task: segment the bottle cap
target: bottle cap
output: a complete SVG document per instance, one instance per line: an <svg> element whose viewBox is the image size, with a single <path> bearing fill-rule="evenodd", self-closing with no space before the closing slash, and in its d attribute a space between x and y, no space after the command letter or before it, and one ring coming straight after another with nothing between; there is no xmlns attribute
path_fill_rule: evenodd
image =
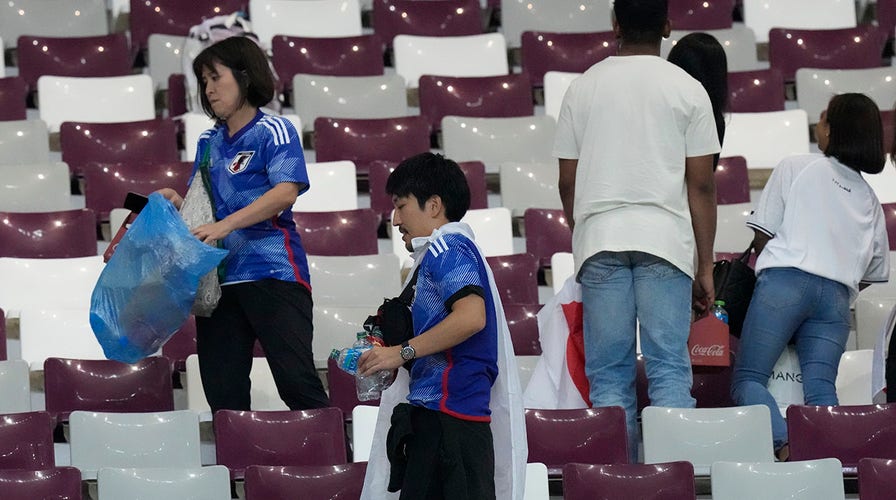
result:
<svg viewBox="0 0 896 500"><path fill-rule="evenodd" d="M330 354L330 358L334 359L338 359L340 354L340 351L336 349L332 349Z"/></svg>
<svg viewBox="0 0 896 500"><path fill-rule="evenodd" d="M714 303L714 305L723 306L725 305L725 301L723 300L715 300Z"/></svg>
<svg viewBox="0 0 896 500"><path fill-rule="evenodd" d="M356 339L358 340L366 338L368 335L369 334L365 331L361 331L356 333Z"/></svg>

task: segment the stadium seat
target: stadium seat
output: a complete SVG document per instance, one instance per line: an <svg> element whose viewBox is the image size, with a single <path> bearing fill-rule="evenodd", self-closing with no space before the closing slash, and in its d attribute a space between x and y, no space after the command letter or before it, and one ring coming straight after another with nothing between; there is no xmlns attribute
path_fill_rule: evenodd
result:
<svg viewBox="0 0 896 500"><path fill-rule="evenodd" d="M0 77L0 121L23 120L27 118L27 111L26 103L27 87L23 78L16 76L11 76L7 77Z"/></svg>
<svg viewBox="0 0 896 500"><path fill-rule="evenodd" d="M715 173L717 204L721 205L747 203L750 203L750 187L746 159L739 156L721 158Z"/></svg>
<svg viewBox="0 0 896 500"><path fill-rule="evenodd" d="M736 0L716 0L697 3L689 0L670 0L668 6L668 15L670 24L678 30L704 31L708 30L725 29L732 27L733 16Z"/></svg>
<svg viewBox="0 0 896 500"><path fill-rule="evenodd" d="M858 405L871 405L873 398L872 367L875 354L872 349L846 350L842 355L839 363L835 385L839 405L843 406Z"/></svg>
<svg viewBox="0 0 896 500"><path fill-rule="evenodd" d="M368 175L371 162L380 160L398 162L419 153L428 152L430 148L430 125L423 116L415 115L385 118L359 119L319 117L314 122L314 148L316 162L324 162L346 160L354 162L358 175Z"/></svg>
<svg viewBox="0 0 896 500"><path fill-rule="evenodd" d="M558 187L558 166L556 161L550 162L507 162L499 165L499 177L501 188L501 206L511 209L515 217L523 216L527 209L533 208L563 210Z"/></svg>
<svg viewBox="0 0 896 500"><path fill-rule="evenodd" d="M539 262L536 256L526 253L486 257L487 262L492 271L497 289L503 305L516 304L533 304L538 303L538 276Z"/></svg>
<svg viewBox="0 0 896 500"><path fill-rule="evenodd" d="M59 420L67 420L70 412L78 410L113 412L157 412L174 410L174 403L170 362L167 358L150 356L133 365L105 359L93 360L65 359L52 356L43 362L46 409Z"/></svg>
<svg viewBox="0 0 896 500"><path fill-rule="evenodd" d="M783 111L785 107L785 90L783 77L779 70L770 68L757 70L739 71L729 71L727 80L729 98L727 111L735 113Z"/></svg>
<svg viewBox="0 0 896 500"><path fill-rule="evenodd" d="M835 29L815 29L775 28L769 32L769 62L771 67L779 70L786 82L794 80L796 71L800 68L835 69L855 69L880 67L883 48L887 36L878 31L876 27L868 25L853 28ZM811 11L818 11L820 7L813 7ZM836 3L848 3L840 1Z"/></svg>
<svg viewBox="0 0 896 500"><path fill-rule="evenodd" d="M352 415L352 438L353 462L367 462L369 459L379 412L379 406L358 405L353 408Z"/></svg>
<svg viewBox="0 0 896 500"><path fill-rule="evenodd" d="M41 119L46 123L51 133L59 131L61 123L67 121L98 122L102 123L147 120L155 118L154 94L151 76L140 74L136 75L109 77L68 77L43 75L38 80L39 110Z"/></svg>
<svg viewBox="0 0 896 500"><path fill-rule="evenodd" d="M512 162L552 162L551 151L556 125L555 118L548 116L541 116L501 118L471 118L448 116L442 119L442 141L445 155L457 161L481 161L485 165L486 173L497 173L501 163Z"/></svg>
<svg viewBox="0 0 896 500"><path fill-rule="evenodd" d="M0 362L0 414L21 413L32 411L30 396L30 371L27 362L20 360L5 360L5 334L0 342L4 344L2 350L3 358ZM0 321L6 322L4 318L0 315Z"/></svg>
<svg viewBox="0 0 896 500"><path fill-rule="evenodd" d="M373 27L376 34L390 47L395 35L440 36L460 36L481 34L483 30L482 25L480 4L479 0L446 0L431 2L425 4L412 0L375 0L372 7Z"/></svg>
<svg viewBox="0 0 896 500"><path fill-rule="evenodd" d="M464 77L425 75L419 76L419 101L421 115L426 118L433 131L440 130L442 118L448 115L468 117L507 117L530 116L534 114L534 107L529 79L526 74L511 74L512 75Z"/></svg>
<svg viewBox="0 0 896 500"><path fill-rule="evenodd" d="M197 154L198 140L201 134L215 126L215 121L200 111L192 111L181 115L179 119L183 125L184 135L184 153L182 157L183 161L194 162L197 158Z"/></svg>
<svg viewBox="0 0 896 500"><path fill-rule="evenodd" d="M544 76L544 97L545 115L553 117L556 122L560 112L563 98L572 80L581 75L581 73L571 72L547 71Z"/></svg>
<svg viewBox="0 0 896 500"><path fill-rule="evenodd" d="M683 460L692 462L697 476L709 476L711 464L721 460L749 462L772 462L774 458L772 447L771 424L768 407L761 405L725 408L668 408L649 406L641 411L643 435L644 463L649 464Z"/></svg>
<svg viewBox="0 0 896 500"><path fill-rule="evenodd" d="M310 188L299 196L291 209L295 212L324 212L350 210L358 209L358 202L355 164L350 161L332 161L328 162L307 163L306 167L309 179Z"/></svg>
<svg viewBox="0 0 896 500"><path fill-rule="evenodd" d="M840 473L840 462L834 458L806 461L795 461L792 457L790 462L741 462L719 461L712 464L712 498L720 500L747 500L781 498L796 500L839 500L845 498L843 479Z"/></svg>
<svg viewBox="0 0 896 500"><path fill-rule="evenodd" d="M370 169L368 175L368 180L371 209L377 211L385 221L391 220L393 205L390 196L386 194L385 188L388 177L398 163L386 161L375 161L370 163ZM484 164L478 161L458 162L459 166L466 176L471 193L470 209L481 209L488 208L487 189Z"/></svg>
<svg viewBox="0 0 896 500"><path fill-rule="evenodd" d="M0 212L0 257L37 258L65 258L84 257L97 255L96 232L96 214L90 209L71 210L48 212Z"/></svg>
<svg viewBox="0 0 896 500"><path fill-rule="evenodd" d="M103 123L69 122L62 123L59 130L59 138L63 161L67 163L74 174L81 175L85 164L89 162L138 164L147 165L147 161L169 163L178 161L180 157L177 144L177 128L174 121L162 117L143 121ZM121 201L115 200L116 206Z"/></svg>
<svg viewBox="0 0 896 500"><path fill-rule="evenodd" d="M291 101L306 130L311 130L317 117L348 118L388 118L408 115L407 97L404 79L399 75L391 74L380 76L357 77L297 74L293 79L293 92Z"/></svg>
<svg viewBox="0 0 896 500"><path fill-rule="evenodd" d="M319 306L365 306L371 309L370 314L374 314L384 298L398 295L401 290L400 262L395 255L386 254L343 256L328 256L312 255L307 258L314 291L314 303Z"/></svg>
<svg viewBox="0 0 896 500"><path fill-rule="evenodd" d="M184 2L177 0L130 0L129 17L129 23L132 45L138 50L146 49L148 45L148 38L152 34L187 36L191 27L199 24L208 18L222 15L226 15L239 11L247 12L248 1L244 0L195 0L188 2Z"/></svg>
<svg viewBox="0 0 896 500"><path fill-rule="evenodd" d="M167 467L187 469L201 467L200 452L199 424L197 414L189 410L143 413L119 413L74 411L69 416L69 439L71 454L71 464L82 472L82 479L95 479L98 470L105 467L122 468Z"/></svg>
<svg viewBox="0 0 896 500"><path fill-rule="evenodd" d="M31 370L38 371L43 369L45 360L52 357L85 360L101 360L107 359L89 323L90 310L86 309L51 309L49 304L42 307L22 309L19 317L20 325L21 358L30 364ZM64 259L71 261L74 265L75 259Z"/></svg>
<svg viewBox="0 0 896 500"><path fill-rule="evenodd" d="M354 408L360 405L379 405L379 399L375 400L360 402L357 396L355 377L338 367L338 362L332 358L328 358L326 366L327 371L328 393L330 399L331 405L338 408L343 412L343 416L346 421L353 421L353 412ZM363 460L358 460L359 456L357 449L355 449L354 457L356 462Z"/></svg>
<svg viewBox="0 0 896 500"><path fill-rule="evenodd" d="M73 36L19 36L17 43L17 53L19 74L25 81L30 90L35 90L39 76L47 75L77 77L107 77L131 75L133 62L126 33L114 33L109 35L83 37Z"/></svg>
<svg viewBox="0 0 896 500"><path fill-rule="evenodd" d="M417 88L419 79L423 75L434 75L456 77L475 77L508 75L509 69L505 39L501 33L488 33L486 34L459 36L432 36L398 35L393 40L394 65L396 73L403 78L408 88Z"/></svg>
<svg viewBox="0 0 896 500"><path fill-rule="evenodd" d="M816 124L819 120L821 112L827 109L828 103L833 95L852 92L864 94L874 100L881 110L892 110L896 99L896 68L888 67L861 69L825 69L801 68L796 71L797 101L798 106L807 112L810 124ZM889 148L893 142L885 143L885 147Z"/></svg>
<svg viewBox="0 0 896 500"><path fill-rule="evenodd" d="M286 404L281 400L268 363L266 358L257 356L253 358L252 368L250 372L251 388L250 394L252 409L261 411L266 410L288 410ZM207 421L211 415L209 406L205 396L199 369L198 355L192 354L186 358L185 368L186 376L184 385L187 393L187 409L199 414L201 421Z"/></svg>
<svg viewBox="0 0 896 500"><path fill-rule="evenodd" d="M303 247L308 255L323 256L336 256L345 257L378 254L377 230L381 216L371 209L364 208L355 210L324 212L292 212L298 233L301 237ZM315 281L315 293L318 285Z"/></svg>
<svg viewBox="0 0 896 500"><path fill-rule="evenodd" d="M757 43L769 42L769 31L773 28L782 27L804 29L822 29L851 28L856 26L857 22L856 10L854 2L846 0L742 0L744 24L755 32Z"/></svg>
<svg viewBox="0 0 896 500"><path fill-rule="evenodd" d="M896 460L881 458L863 458L859 461L858 470L858 485L861 490L861 500L886 500L892 496L894 490L896 490Z"/></svg>
<svg viewBox="0 0 896 500"><path fill-rule="evenodd" d="M593 32L606 32L612 30L611 13L611 5L605 0L527 0L500 0L500 17L502 30L509 48L517 48L521 46L521 34L528 31L566 32L570 33Z"/></svg>
<svg viewBox="0 0 896 500"><path fill-rule="evenodd" d="M572 234L562 209L527 208L524 213L523 224L526 248L526 252L539 258L540 266L544 268L551 266L551 256L558 252L571 252Z"/></svg>
<svg viewBox="0 0 896 500"><path fill-rule="evenodd" d="M312 345L314 364L319 369L325 368L330 355L333 349L340 349L351 346L357 339L357 333L364 330L363 324L368 316L376 313L376 309L366 305L315 305L313 312L314 335Z"/></svg>
<svg viewBox="0 0 896 500"><path fill-rule="evenodd" d="M562 289L568 278L572 276L574 272L574 260L572 252L557 252L551 256L552 282L552 288L555 295Z"/></svg>
<svg viewBox="0 0 896 500"><path fill-rule="evenodd" d="M609 500L622 500L630 498L649 499L674 498L679 500L696 499L693 465L685 461L656 464L630 464L626 463L608 464L567 463L563 468L563 484L564 500L586 500L598 498Z"/></svg>
<svg viewBox="0 0 896 500"><path fill-rule="evenodd" d="M52 498L62 500L77 500L82 498L81 473L75 467L54 467L48 464L49 468L33 469L0 469L0 490L5 500L31 500L41 498Z"/></svg>
<svg viewBox="0 0 896 500"><path fill-rule="evenodd" d="M245 481L246 500L268 500L276 498L288 498L299 491L311 498L359 498L362 490L367 463L353 463L327 466L267 466L255 465L247 467Z"/></svg>
<svg viewBox="0 0 896 500"><path fill-rule="evenodd" d="M7 469L41 469L53 467L55 462L53 440L53 429L54 423L50 414L42 411L4 414L0 420L0 470Z"/></svg>
<svg viewBox="0 0 896 500"><path fill-rule="evenodd" d="M361 8L358 0L319 0L298 2L290 0L249 0L249 17L252 22L252 27L263 47L270 48L272 40L276 35L311 37L347 37L362 35Z"/></svg>
<svg viewBox="0 0 896 500"><path fill-rule="evenodd" d="M172 371L181 372L186 372L186 359L192 354L197 354L196 341L196 332L195 317L191 314L184 323L163 346L161 351L162 355L170 360L172 365Z"/></svg>
<svg viewBox="0 0 896 500"><path fill-rule="evenodd" d="M549 71L581 73L605 58L616 54L618 44L615 35L612 31L575 33L536 31L524 31L521 36L520 54L522 71L528 74L532 87L543 87L545 74Z"/></svg>
<svg viewBox="0 0 896 500"><path fill-rule="evenodd" d="M375 76L384 74L384 43L380 37L374 34L344 37L302 37L275 35L272 41L272 63L280 80L287 86L283 90L290 93L293 79L296 74L328 75L333 76Z"/></svg>
<svg viewBox="0 0 896 500"><path fill-rule="evenodd" d="M49 36L64 37L105 35L109 33L105 0L61 0L35 1L0 3L0 32L10 47L21 36Z"/></svg>
<svg viewBox="0 0 896 500"><path fill-rule="evenodd" d="M619 407L602 407L596 408L554 410L536 409L525 409L527 437L529 452L528 461L544 463L547 467L549 475L556 476L562 473L564 465L570 463L628 463L629 459L627 448L628 444L624 410Z"/></svg>
<svg viewBox="0 0 896 500"><path fill-rule="evenodd" d="M515 355L520 356L540 356L542 352L540 344L537 315L542 306L536 303L531 304L502 304L514 348Z"/></svg>
<svg viewBox="0 0 896 500"><path fill-rule="evenodd" d="M34 164L47 163L49 159L49 136L46 123L38 119L27 120L27 119L20 120L0 121L0 165L27 164Z"/></svg>
<svg viewBox="0 0 896 500"><path fill-rule="evenodd" d="M3 276L4 284L0 289L0 306L6 313L7 317L15 317L24 309L46 310L51 309L79 309L85 312L83 322L87 322L86 313L90 306L90 298L98 277L104 266L101 255L88 257L61 259L42 259L0 258L0 276Z"/></svg>
<svg viewBox="0 0 896 500"><path fill-rule="evenodd" d="M810 460L832 457L837 459L842 464L844 473L855 474L860 459L867 457L896 459L896 404L845 406L814 406L792 405L787 409L788 437L790 448L790 460Z"/></svg>
<svg viewBox="0 0 896 500"><path fill-rule="evenodd" d="M175 160L149 160L139 159L114 162L89 162L81 165L81 172L84 178L84 193L85 205L96 212L98 222L108 221L111 211L116 208L124 208L124 202L128 193L133 192L147 196L159 189L168 187L173 189L183 196L187 192L187 187L192 175L192 163Z"/></svg>
<svg viewBox="0 0 896 500"><path fill-rule="evenodd" d="M460 221L469 224L474 234L476 243L482 250L485 257L510 255L514 253L513 244L511 213L509 209L499 207L495 208L472 210L468 210L466 214ZM398 231L393 230L391 236L393 251L405 262L410 256Z"/></svg>
<svg viewBox="0 0 896 500"><path fill-rule="evenodd" d="M338 408L323 408L303 411L242 411L220 410L214 414L214 428L216 440L216 463L229 467L233 479L243 478L246 468L252 465L337 465L346 463L346 444L342 413Z"/></svg>
<svg viewBox="0 0 896 500"><path fill-rule="evenodd" d="M182 54L186 36L154 33L149 35L147 52L149 73L155 90L168 90L171 74L182 74L184 70ZM175 116L182 113L169 113L169 116Z"/></svg>
<svg viewBox="0 0 896 500"><path fill-rule="evenodd" d="M809 152L809 136L808 117L805 111L798 109L759 113L730 113L727 118L726 133L721 153L721 157L740 156L745 158L750 169L759 168L773 168L785 157L798 154L805 154Z"/></svg>
<svg viewBox="0 0 896 500"><path fill-rule="evenodd" d="M99 498L122 499L135 498L146 499L225 499L230 498L231 490L229 473L226 467L219 465L214 466L185 468L101 468L97 474L97 490Z"/></svg>

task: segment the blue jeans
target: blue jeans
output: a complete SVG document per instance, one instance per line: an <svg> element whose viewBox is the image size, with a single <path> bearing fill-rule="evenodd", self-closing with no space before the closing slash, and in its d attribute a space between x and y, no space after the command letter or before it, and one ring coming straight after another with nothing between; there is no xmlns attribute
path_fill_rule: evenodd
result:
<svg viewBox="0 0 896 500"><path fill-rule="evenodd" d="M636 369L636 319L640 324L641 349L645 358L651 404L657 406L688 408L696 406L691 394L692 374L687 344L690 328L692 279L664 259L642 252L598 252L583 264L578 277L582 287L585 354L585 369L590 385L590 398L593 406L622 406L626 411L630 458L636 462L640 432L637 426Z"/></svg>
<svg viewBox="0 0 896 500"><path fill-rule="evenodd" d="M767 388L773 367L790 340L794 338L801 369L805 403L809 405L838 405L834 382L849 333L849 310L850 300L848 287L840 283L793 268L770 268L761 271L744 323L732 381L732 397L738 405L764 404L770 408L774 445L776 449L787 442L786 422L779 412L777 404Z"/></svg>

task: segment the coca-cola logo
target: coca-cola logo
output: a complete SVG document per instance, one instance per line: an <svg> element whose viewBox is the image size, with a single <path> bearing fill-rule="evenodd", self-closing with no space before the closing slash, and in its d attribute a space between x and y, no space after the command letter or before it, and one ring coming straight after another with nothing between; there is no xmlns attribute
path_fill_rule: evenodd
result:
<svg viewBox="0 0 896 500"><path fill-rule="evenodd" d="M725 347L720 344L708 345L706 346L697 344L692 346L691 351L691 355L697 356L716 357L723 357L725 354Z"/></svg>

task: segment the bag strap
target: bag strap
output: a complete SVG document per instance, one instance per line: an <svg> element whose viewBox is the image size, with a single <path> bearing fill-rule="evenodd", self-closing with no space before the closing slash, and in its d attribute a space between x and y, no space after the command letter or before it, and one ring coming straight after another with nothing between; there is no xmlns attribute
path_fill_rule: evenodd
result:
<svg viewBox="0 0 896 500"><path fill-rule="evenodd" d="M409 306L411 304L411 300L415 291L415 285L418 277L419 269L419 265L415 270L413 275L411 279L405 287L400 294L397 299L402 303Z"/></svg>
<svg viewBox="0 0 896 500"><path fill-rule="evenodd" d="M215 217L216 211L216 206L214 197L212 193L210 173L209 167L210 163L210 144L203 150L203 155L198 167L202 183L211 205L213 218ZM223 282L225 275L225 271L223 261L216 267L219 282ZM217 241L215 246L220 249L224 249L221 241Z"/></svg>
<svg viewBox="0 0 896 500"><path fill-rule="evenodd" d="M745 264L747 264L749 260L749 257L751 253L754 248L754 245L752 241L748 247L736 260L737 260Z"/></svg>

